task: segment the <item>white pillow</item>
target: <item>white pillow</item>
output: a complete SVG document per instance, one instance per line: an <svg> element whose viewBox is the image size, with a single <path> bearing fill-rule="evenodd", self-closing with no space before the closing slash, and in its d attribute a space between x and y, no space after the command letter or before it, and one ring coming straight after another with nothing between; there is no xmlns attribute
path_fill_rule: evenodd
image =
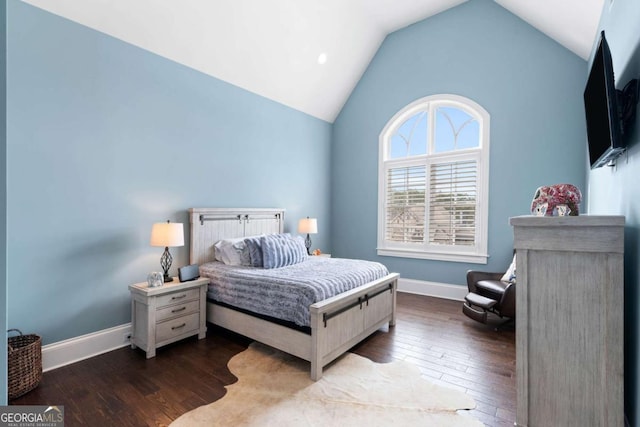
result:
<svg viewBox="0 0 640 427"><path fill-rule="evenodd" d="M516 283L516 256L514 253L513 259L508 269L504 275L502 276L501 281L507 282Z"/></svg>
<svg viewBox="0 0 640 427"><path fill-rule="evenodd" d="M234 239L226 239L218 241L214 246L215 248L215 259L221 261L228 265L242 265L242 253L245 247L244 238L238 238Z"/></svg>
<svg viewBox="0 0 640 427"><path fill-rule="evenodd" d="M221 246L222 246L222 240L217 242L216 242L213 247L214 247L214 257L216 261L223 262Z"/></svg>

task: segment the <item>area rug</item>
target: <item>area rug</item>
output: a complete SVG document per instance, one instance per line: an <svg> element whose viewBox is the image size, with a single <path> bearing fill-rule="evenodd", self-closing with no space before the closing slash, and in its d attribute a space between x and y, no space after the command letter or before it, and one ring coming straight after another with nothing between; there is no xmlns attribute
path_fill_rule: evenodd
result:
<svg viewBox="0 0 640 427"><path fill-rule="evenodd" d="M227 386L227 395L215 402L198 408L182 415L172 423L170 427L219 426L368 426L404 426L471 427L484 425L467 414L458 414L457 410L475 408L475 403L472 398L463 392L434 384L422 378L419 369L410 363L399 361L381 364L351 353L344 354L337 361L325 368L323 377L315 383L309 377L309 363L259 343L252 343L249 348L231 359L227 367L238 379L237 383Z"/></svg>

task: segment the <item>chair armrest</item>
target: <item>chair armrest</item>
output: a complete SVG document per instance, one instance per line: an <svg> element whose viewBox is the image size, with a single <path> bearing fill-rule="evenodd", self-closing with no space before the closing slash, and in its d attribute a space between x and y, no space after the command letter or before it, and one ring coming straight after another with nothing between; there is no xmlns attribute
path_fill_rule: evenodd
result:
<svg viewBox="0 0 640 427"><path fill-rule="evenodd" d="M466 275L467 285L470 292L476 292L476 282L483 280L500 280L505 273L503 272L489 272L483 271L469 270Z"/></svg>
<svg viewBox="0 0 640 427"><path fill-rule="evenodd" d="M512 318L516 318L516 283L510 283L506 288L500 302L500 311L501 315L507 317Z"/></svg>

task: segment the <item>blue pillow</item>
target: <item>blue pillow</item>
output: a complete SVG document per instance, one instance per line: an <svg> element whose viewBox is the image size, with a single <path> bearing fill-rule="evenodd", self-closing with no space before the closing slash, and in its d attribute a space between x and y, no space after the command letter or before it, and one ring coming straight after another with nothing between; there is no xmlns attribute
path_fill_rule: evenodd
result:
<svg viewBox="0 0 640 427"><path fill-rule="evenodd" d="M263 258L263 267L266 269L278 268L299 263L307 259L307 254L303 239L299 236L293 237L288 234L274 234L261 237L260 242Z"/></svg>
<svg viewBox="0 0 640 427"><path fill-rule="evenodd" d="M260 239L264 236L253 236L247 238L244 240L245 248L248 252L250 263L249 261L249 265L255 267L263 267L263 258Z"/></svg>

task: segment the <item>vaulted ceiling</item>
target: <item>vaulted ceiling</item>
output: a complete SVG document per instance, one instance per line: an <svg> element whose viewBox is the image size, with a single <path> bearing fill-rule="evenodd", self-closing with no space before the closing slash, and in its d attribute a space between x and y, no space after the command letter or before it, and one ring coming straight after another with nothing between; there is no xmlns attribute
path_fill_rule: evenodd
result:
<svg viewBox="0 0 640 427"><path fill-rule="evenodd" d="M387 34L467 1L464 0L106 0L22 0L28 3L117 38L328 122L333 122ZM603 4L613 0L494 0L499 4L584 59L589 57L595 38Z"/></svg>

